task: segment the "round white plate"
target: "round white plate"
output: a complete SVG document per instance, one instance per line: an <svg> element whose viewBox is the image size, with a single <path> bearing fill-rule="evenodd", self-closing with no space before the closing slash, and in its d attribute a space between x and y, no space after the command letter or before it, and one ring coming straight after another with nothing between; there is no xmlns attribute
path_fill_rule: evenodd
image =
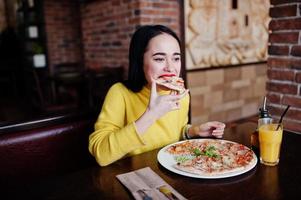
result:
<svg viewBox="0 0 301 200"><path fill-rule="evenodd" d="M227 173L219 175L199 175L182 171L175 168L173 166L177 164L175 160L174 161L174 156L170 154L166 151L166 149L173 145L181 143L186 141L181 141L166 146L164 147L158 152L157 157L158 162L164 167L170 171L181 175L195 178L212 179L224 178L236 176L247 172L254 168L256 165L258 160L254 152L253 153L256 160L256 162L240 171L232 172ZM222 141L226 142L235 143L235 142L224 140L217 139L219 140L217 141ZM203 140L201 141L208 140L215 140L213 139L194 139L197 140Z"/></svg>

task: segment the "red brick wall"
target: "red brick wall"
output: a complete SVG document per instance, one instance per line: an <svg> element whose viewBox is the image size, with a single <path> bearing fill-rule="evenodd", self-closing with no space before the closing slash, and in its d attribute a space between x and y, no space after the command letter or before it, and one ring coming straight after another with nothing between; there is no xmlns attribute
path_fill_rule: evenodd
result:
<svg viewBox="0 0 301 200"><path fill-rule="evenodd" d="M127 69L128 63L128 52L130 37L138 25L151 24L164 24L174 29L178 34L180 31L180 22L179 18L180 14L180 10L179 1L173 0L159 0L155 1L149 0L114 0L110 1L104 0L99 0L86 4L82 4L81 8L82 24L84 50L86 67L97 69L104 67L116 67L121 66Z"/></svg>
<svg viewBox="0 0 301 200"><path fill-rule="evenodd" d="M77 1L71 0L44 0L44 15L46 36L48 53L49 68L51 72L54 65L62 63L71 62L82 62L81 45L80 18L79 7Z"/></svg>
<svg viewBox="0 0 301 200"><path fill-rule="evenodd" d="M269 39L270 44L268 51L269 55L268 62L268 69L267 73L268 77L268 81L266 86L267 90L268 99L271 103L270 106L273 117L279 117L288 104L292 106L287 114L285 121L285 128L295 131L301 132L301 43L300 39L301 25L300 9L301 7L300 0L271 0L272 7L270 9L270 15L272 19L269 25L270 34Z"/></svg>

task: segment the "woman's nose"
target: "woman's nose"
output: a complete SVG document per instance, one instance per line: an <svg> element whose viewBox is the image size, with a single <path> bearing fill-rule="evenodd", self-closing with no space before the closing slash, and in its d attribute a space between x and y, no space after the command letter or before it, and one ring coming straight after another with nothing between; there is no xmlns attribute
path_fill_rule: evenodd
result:
<svg viewBox="0 0 301 200"><path fill-rule="evenodd" d="M171 72L173 69L173 67L171 63L170 62L166 62L166 64L164 68L165 71Z"/></svg>
<svg viewBox="0 0 301 200"><path fill-rule="evenodd" d="M170 67L169 66L165 66L167 67L164 67L164 71L171 72L172 71Z"/></svg>

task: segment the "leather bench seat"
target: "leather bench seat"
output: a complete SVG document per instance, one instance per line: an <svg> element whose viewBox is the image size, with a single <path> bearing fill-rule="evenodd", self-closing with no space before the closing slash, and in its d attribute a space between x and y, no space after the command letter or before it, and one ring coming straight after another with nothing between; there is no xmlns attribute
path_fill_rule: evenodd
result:
<svg viewBox="0 0 301 200"><path fill-rule="evenodd" d="M23 130L0 134L0 182L3 184L10 182L30 181L40 179L51 176L59 175L72 172L96 163L88 151L88 138L90 133L92 132L95 119L78 119L76 120L30 129L28 130Z"/></svg>

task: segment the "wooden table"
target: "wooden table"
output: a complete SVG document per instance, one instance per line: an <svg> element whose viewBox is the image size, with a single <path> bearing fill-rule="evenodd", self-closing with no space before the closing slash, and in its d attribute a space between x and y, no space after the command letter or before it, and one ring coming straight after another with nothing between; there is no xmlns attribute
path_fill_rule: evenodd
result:
<svg viewBox="0 0 301 200"><path fill-rule="evenodd" d="M156 157L159 150L156 150L118 161L106 167L100 167L96 165L86 169L62 176L39 181L32 184L26 184L21 188L5 191L13 200L15 196L30 199L83 199L87 200L92 199L134 199L123 185L116 179L116 175L149 166L153 170L168 183L184 196L189 199L228 200L241 199L262 199L266 200L273 199L301 199L301 135L285 132L282 145L280 162L278 166L272 167L265 166L259 163L255 168L245 174L234 177L214 180L191 178L179 175L171 172L162 167L157 161ZM245 123L226 130L224 139L235 141L250 146L250 134L255 128L257 124L251 123Z"/></svg>

